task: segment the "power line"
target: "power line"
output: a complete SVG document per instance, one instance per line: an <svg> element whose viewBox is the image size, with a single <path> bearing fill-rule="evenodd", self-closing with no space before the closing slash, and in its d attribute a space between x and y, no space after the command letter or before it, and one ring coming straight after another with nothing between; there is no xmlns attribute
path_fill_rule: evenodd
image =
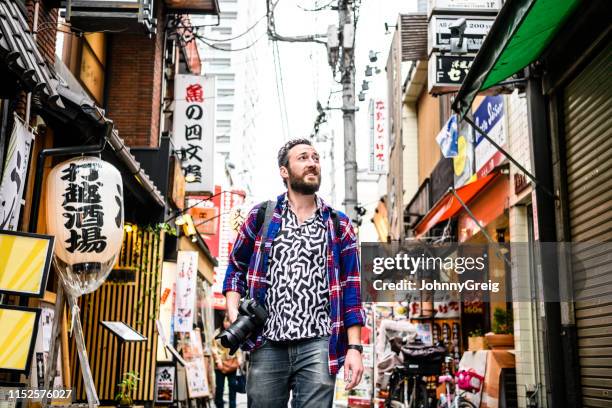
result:
<svg viewBox="0 0 612 408"><path fill-rule="evenodd" d="M197 34L193 34L195 38L199 40L204 44L211 48L215 49L216 50L228 52L237 52L246 50L252 47L267 34L264 32L255 40L250 44L246 46L240 48L232 49L224 48L216 45L209 42L201 36Z"/></svg>
<svg viewBox="0 0 612 408"><path fill-rule="evenodd" d="M275 80L279 107L284 138L286 141L288 138L288 123L286 119L286 105L284 97L284 92L285 91L281 92L282 81L279 80L279 70L278 66L279 64L279 60L277 54L278 50L276 46L277 42L274 42L272 48L274 64L275 74Z"/></svg>
<svg viewBox="0 0 612 408"><path fill-rule="evenodd" d="M330 6L337 0L332 0L324 6L316 7L316 5L314 9L309 9L297 4L297 7L305 11L310 12L315 12L324 10L330 8Z"/></svg>
<svg viewBox="0 0 612 408"><path fill-rule="evenodd" d="M282 98L283 98L285 116L285 120L287 128L287 132L289 133L289 129L288 112L285 93L284 86L283 74L282 69L282 65L281 60L280 51L278 47L278 42L274 42L274 46L276 49L276 54L278 61L279 73L281 89Z"/></svg>
<svg viewBox="0 0 612 408"><path fill-rule="evenodd" d="M252 25L245 31L240 34L236 35L236 36L218 39L209 38L202 36L205 40L215 42L222 42L231 41L240 38L248 33L256 27L263 19L267 17L267 14L265 14L262 16ZM196 32L198 31L197 28L206 27L207 27L207 25L199 26L195 25L197 26L191 26L192 28L196 28Z"/></svg>

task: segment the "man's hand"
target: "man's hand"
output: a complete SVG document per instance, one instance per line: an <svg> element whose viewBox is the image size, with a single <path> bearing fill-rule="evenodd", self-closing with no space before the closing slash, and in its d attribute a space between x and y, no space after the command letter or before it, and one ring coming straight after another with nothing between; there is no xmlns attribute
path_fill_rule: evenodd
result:
<svg viewBox="0 0 612 408"><path fill-rule="evenodd" d="M346 390L350 390L357 386L360 383L364 369L363 366L361 353L358 351L350 348L347 352L344 364L344 380L347 384L345 388Z"/></svg>
<svg viewBox="0 0 612 408"><path fill-rule="evenodd" d="M226 294L226 303L227 315L230 323L234 323L238 316L238 309L240 301L241 296L238 292L228 291Z"/></svg>
<svg viewBox="0 0 612 408"><path fill-rule="evenodd" d="M238 316L238 309L236 308L228 308L227 311L227 315L230 322L232 325L237 318Z"/></svg>

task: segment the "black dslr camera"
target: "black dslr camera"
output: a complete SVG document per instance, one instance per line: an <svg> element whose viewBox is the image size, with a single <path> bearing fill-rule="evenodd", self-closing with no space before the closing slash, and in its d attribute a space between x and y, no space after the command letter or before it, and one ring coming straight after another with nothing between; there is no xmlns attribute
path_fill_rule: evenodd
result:
<svg viewBox="0 0 612 408"><path fill-rule="evenodd" d="M233 355L237 350L255 330L263 326L268 316L267 310L252 299L245 299L240 305L238 310L239 314L236 320L232 325L215 337L216 339L220 339L222 346L230 349L230 354Z"/></svg>

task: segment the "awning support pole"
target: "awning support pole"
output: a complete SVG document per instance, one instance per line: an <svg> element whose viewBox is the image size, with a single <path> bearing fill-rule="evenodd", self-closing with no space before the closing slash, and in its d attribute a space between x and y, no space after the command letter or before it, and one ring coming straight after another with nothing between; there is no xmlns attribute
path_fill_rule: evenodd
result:
<svg viewBox="0 0 612 408"><path fill-rule="evenodd" d="M456 191L455 188L452 187L449 189L464 209L468 215L476 224L480 230L487 239L491 244L499 244L493 240L484 227L483 227L475 216ZM504 254L503 254L497 249L496 254L503 259L504 262L510 267L512 266L510 262Z"/></svg>
<svg viewBox="0 0 612 408"><path fill-rule="evenodd" d="M483 130L467 115L465 115L464 119L473 129L479 133L511 162L524 174L538 187L544 192L551 197L556 200L557 198L555 194L554 194L538 181L532 173L528 171L515 159L504 149L498 144Z"/></svg>

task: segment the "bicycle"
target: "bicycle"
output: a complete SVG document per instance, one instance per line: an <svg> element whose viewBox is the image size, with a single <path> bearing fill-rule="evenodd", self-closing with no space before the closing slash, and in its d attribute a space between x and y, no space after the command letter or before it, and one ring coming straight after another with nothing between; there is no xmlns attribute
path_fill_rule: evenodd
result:
<svg viewBox="0 0 612 408"><path fill-rule="evenodd" d="M484 378L473 371L460 370L454 378L449 371L446 375L441 375L437 381L441 384L445 384L446 393L441 395L438 401L438 408L475 408L477 406L463 396L468 392L478 393L482 387L482 382ZM451 386L454 386L454 393L451 392ZM460 394L459 390L463 390Z"/></svg>
<svg viewBox="0 0 612 408"><path fill-rule="evenodd" d="M427 346L420 344L410 344L401 348L401 352L404 358L404 364L394 368L389 381L389 394L385 402L385 408L434 408L434 399L430 397L427 390L426 383L423 379L424 376L431 376L440 374L442 358L446 352L446 348L439 346Z"/></svg>

